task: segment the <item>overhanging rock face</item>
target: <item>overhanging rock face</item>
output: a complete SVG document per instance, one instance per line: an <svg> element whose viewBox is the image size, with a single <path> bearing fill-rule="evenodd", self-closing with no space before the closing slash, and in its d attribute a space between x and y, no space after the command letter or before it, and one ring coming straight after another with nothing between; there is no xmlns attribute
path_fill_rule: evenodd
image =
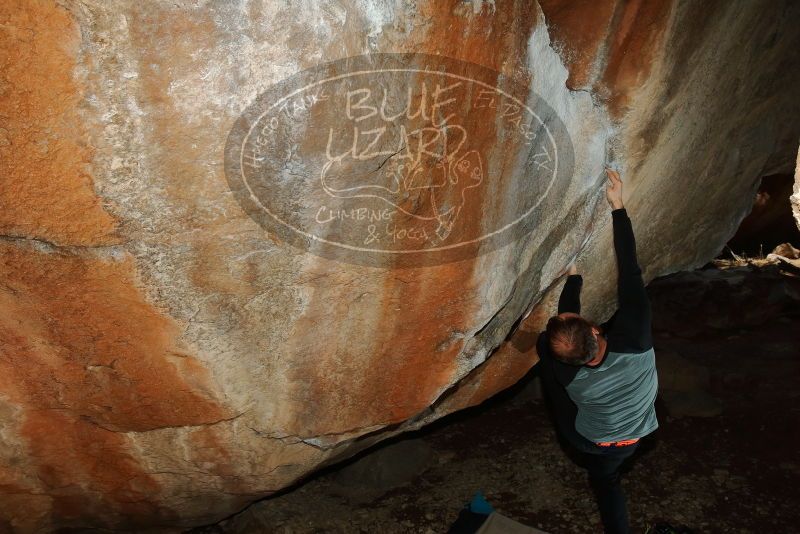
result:
<svg viewBox="0 0 800 534"><path fill-rule="evenodd" d="M718 251L750 207L760 176L792 169L799 131L797 3L774 1L720 4L657 2L396 2L335 0L291 5L280 2L41 1L3 2L0 188L0 529L32 533L66 526L163 530L212 522L366 446L480 401L518 380L537 361L532 341L549 315L562 270L575 255L586 280L586 314L602 320L613 309L615 270L602 170L606 163L620 168L647 278L702 264Z"/></svg>

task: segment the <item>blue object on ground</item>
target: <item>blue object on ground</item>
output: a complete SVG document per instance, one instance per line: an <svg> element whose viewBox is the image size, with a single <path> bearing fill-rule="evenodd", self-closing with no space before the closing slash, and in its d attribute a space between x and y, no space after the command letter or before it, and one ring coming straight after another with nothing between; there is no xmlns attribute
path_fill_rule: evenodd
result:
<svg viewBox="0 0 800 534"><path fill-rule="evenodd" d="M470 511L474 513L482 514L487 515L491 514L494 510L492 506L485 500L484 496L480 490L475 492L475 493L469 506Z"/></svg>

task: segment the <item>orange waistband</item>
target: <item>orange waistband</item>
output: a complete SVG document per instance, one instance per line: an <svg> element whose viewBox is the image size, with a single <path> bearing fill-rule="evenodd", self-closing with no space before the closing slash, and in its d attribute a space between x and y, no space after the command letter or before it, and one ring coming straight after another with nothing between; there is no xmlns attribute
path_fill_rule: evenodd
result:
<svg viewBox="0 0 800 534"><path fill-rule="evenodd" d="M632 439L613 442L600 442L596 443L598 446L605 447L615 446L618 447L629 445L638 442L640 438L636 438Z"/></svg>

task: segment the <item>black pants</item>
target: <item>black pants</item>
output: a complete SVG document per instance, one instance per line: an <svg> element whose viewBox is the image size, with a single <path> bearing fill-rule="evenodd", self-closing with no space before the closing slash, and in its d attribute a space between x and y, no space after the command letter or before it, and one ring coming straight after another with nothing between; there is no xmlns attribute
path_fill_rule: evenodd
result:
<svg viewBox="0 0 800 534"><path fill-rule="evenodd" d="M608 447L597 453L583 453L582 464L587 469L590 484L595 494L604 529L606 534L626 534L630 533L626 500L621 484L621 468L623 464L637 449L639 442L621 447Z"/></svg>

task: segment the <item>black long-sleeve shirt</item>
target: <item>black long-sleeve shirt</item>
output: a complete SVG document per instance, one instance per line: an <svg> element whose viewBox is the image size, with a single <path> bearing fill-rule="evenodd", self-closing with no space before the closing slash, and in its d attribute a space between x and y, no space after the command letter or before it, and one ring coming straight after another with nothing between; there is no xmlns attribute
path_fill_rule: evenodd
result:
<svg viewBox="0 0 800 534"><path fill-rule="evenodd" d="M616 352L641 352L652 348L651 307L636 254L636 244L631 222L624 207L612 211L614 245L617 259L618 271L618 308L614 315L605 323L600 326L608 340L608 350ZM558 313L571 312L580 314L580 293L582 286L582 275L570 275L566 282L559 300Z"/></svg>
<svg viewBox="0 0 800 534"><path fill-rule="evenodd" d="M580 450L596 453L596 442L633 438L650 432L657 426L653 404L657 387L651 331L651 310L637 258L633 230L626 209L612 210L614 243L618 267L618 310L601 328L607 340L606 350L600 363L594 365L571 366L554 359L550 353L545 333L540 336L537 346L542 363L541 372L543 383L556 416L556 422L562 436ZM570 275L559 298L558 313L571 312L580 314L580 294L583 279L580 275Z"/></svg>

